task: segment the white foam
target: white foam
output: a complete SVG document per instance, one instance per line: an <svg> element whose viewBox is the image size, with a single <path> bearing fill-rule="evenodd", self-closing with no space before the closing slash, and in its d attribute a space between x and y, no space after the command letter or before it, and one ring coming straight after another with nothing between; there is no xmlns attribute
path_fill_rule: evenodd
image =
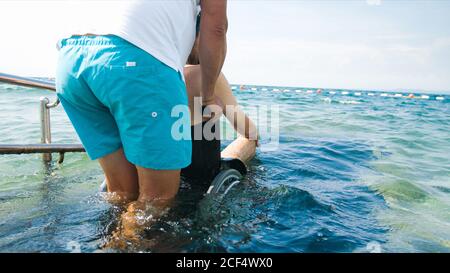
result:
<svg viewBox="0 0 450 273"><path fill-rule="evenodd" d="M373 93L368 93L368 96L375 96L375 94Z"/></svg>
<svg viewBox="0 0 450 273"><path fill-rule="evenodd" d="M257 88L251 88L252 91L257 91Z"/></svg>
<svg viewBox="0 0 450 273"><path fill-rule="evenodd" d="M387 97L389 95L387 93L383 93L379 95L382 97Z"/></svg>
<svg viewBox="0 0 450 273"><path fill-rule="evenodd" d="M421 99L428 99L431 98L427 95L423 95L422 94Z"/></svg>
<svg viewBox="0 0 450 273"><path fill-rule="evenodd" d="M339 101L339 103L344 104L349 104L353 105L360 104L362 103L357 101L351 100L349 101Z"/></svg>
<svg viewBox="0 0 450 273"><path fill-rule="evenodd" d="M403 94L397 93L399 94L395 94L394 97L403 97Z"/></svg>
<svg viewBox="0 0 450 273"><path fill-rule="evenodd" d="M267 91L269 89L265 88L260 89L263 91Z"/></svg>
<svg viewBox="0 0 450 273"><path fill-rule="evenodd" d="M445 98L440 96L435 98L437 99L435 100L444 100Z"/></svg>
<svg viewBox="0 0 450 273"><path fill-rule="evenodd" d="M332 95L337 93L334 91L330 91L329 94L333 94Z"/></svg>
<svg viewBox="0 0 450 273"><path fill-rule="evenodd" d="M355 92L354 95L357 96L361 96L361 92Z"/></svg>
<svg viewBox="0 0 450 273"><path fill-rule="evenodd" d="M311 90L307 90L306 93L308 94L312 94L314 92Z"/></svg>
<svg viewBox="0 0 450 273"><path fill-rule="evenodd" d="M346 91L344 91L340 93L343 95L348 95L350 93Z"/></svg>

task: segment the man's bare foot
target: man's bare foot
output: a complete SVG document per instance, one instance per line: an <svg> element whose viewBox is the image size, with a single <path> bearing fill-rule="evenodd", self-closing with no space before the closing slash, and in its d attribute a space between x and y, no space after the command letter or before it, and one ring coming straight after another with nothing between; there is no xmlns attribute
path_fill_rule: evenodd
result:
<svg viewBox="0 0 450 273"><path fill-rule="evenodd" d="M164 215L169 211L169 202L153 201L144 202L140 201L136 201L128 204L127 211L122 214L118 227L113 233L110 240L104 245L104 248L121 249L125 249L131 245L137 245L143 240L141 236L145 230L149 228Z"/></svg>

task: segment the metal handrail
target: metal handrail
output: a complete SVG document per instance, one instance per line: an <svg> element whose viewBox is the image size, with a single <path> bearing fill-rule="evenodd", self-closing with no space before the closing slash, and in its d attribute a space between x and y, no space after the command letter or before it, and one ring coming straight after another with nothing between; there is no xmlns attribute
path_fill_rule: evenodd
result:
<svg viewBox="0 0 450 273"><path fill-rule="evenodd" d="M80 144L18 144L20 145L12 144L0 144L0 154L22 154L45 153L50 153L54 152L56 153L77 152L85 152L84 147Z"/></svg>
<svg viewBox="0 0 450 273"><path fill-rule="evenodd" d="M85 152L85 150L81 144L51 144L50 109L56 107L60 104L60 100L57 98L52 104L47 97L40 97L40 113L41 135L41 144L5 144L0 144L0 154L18 154L43 153L43 161L47 163L51 161L52 157L51 153L59 153L60 155L58 162L62 163L64 159L64 152ZM43 89L52 91L56 91L55 83L53 81L49 81L12 75L10 74L0 73L0 82L16 85Z"/></svg>
<svg viewBox="0 0 450 273"><path fill-rule="evenodd" d="M54 82L52 81L48 81L40 79L30 78L26 77L22 77L14 75L2 73L0 73L0 82L2 82L20 86L30 87L44 89L54 91L56 91L56 87Z"/></svg>

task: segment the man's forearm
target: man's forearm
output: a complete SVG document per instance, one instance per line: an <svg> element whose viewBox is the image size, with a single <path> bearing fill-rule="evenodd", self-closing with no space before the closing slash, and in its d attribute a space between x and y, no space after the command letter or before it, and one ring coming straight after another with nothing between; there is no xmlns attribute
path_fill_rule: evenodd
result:
<svg viewBox="0 0 450 273"><path fill-rule="evenodd" d="M209 100L213 99L215 87L217 80L222 68L226 54L226 41L225 37L218 39L209 39L203 36L204 37L205 41L202 47L202 41L200 41L200 59L202 74L202 95L205 104ZM202 40L203 38L199 38Z"/></svg>
<svg viewBox="0 0 450 273"><path fill-rule="evenodd" d="M214 92L217 79L220 74L225 59L227 47L226 38L227 27L226 8L226 1L222 0L210 0L207 4L205 0L205 7L202 6L202 16L200 30L199 53L202 75L202 93L204 105L214 102Z"/></svg>

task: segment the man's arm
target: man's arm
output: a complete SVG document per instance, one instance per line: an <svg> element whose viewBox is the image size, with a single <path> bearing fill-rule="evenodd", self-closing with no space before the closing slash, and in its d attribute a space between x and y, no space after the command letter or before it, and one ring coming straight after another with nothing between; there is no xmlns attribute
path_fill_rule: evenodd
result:
<svg viewBox="0 0 450 273"><path fill-rule="evenodd" d="M252 120L248 117L239 105L236 99L233 94L229 84L223 73L220 73L217 81L216 88L216 97L219 98L225 107L223 112L226 117L233 126L236 131L242 136L246 138L257 142L258 138L258 134L257 129L255 125Z"/></svg>
<svg viewBox="0 0 450 273"><path fill-rule="evenodd" d="M221 153L221 158L237 158L246 164L256 155L256 148L258 145L258 139L257 128L250 118L244 113L233 94L229 84L222 72L218 79L216 89L217 96L226 106L224 109L224 113L226 117L233 126L234 128L239 134L238 138L228 145Z"/></svg>
<svg viewBox="0 0 450 273"><path fill-rule="evenodd" d="M226 55L226 35L228 24L226 11L227 5L227 0L201 0L201 21L200 30L199 53L199 57L201 65L202 79L202 89L203 105L215 104L214 92L217 79L221 71Z"/></svg>

